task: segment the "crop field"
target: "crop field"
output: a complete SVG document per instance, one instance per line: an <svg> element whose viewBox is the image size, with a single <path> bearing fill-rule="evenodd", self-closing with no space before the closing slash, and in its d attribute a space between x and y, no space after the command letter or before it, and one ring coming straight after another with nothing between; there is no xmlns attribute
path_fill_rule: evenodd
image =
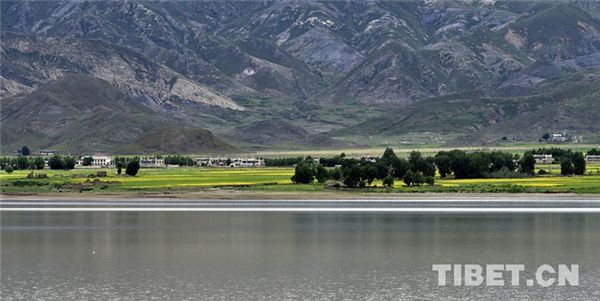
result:
<svg viewBox="0 0 600 301"><path fill-rule="evenodd" d="M27 171L16 171L11 174L0 173L0 182L2 193L43 193L64 191L69 192L78 192L82 188L68 188L69 184L74 185L97 179L104 182L118 180L119 184L101 184L95 185L87 184L83 190L104 193L155 192L181 192L200 191L216 187L263 192L294 192L298 193L324 191L325 184L295 185L290 181L295 169L291 168L185 168L163 169L141 169L136 177L117 176L114 169L106 170L109 177L91 178L86 175L95 174L98 170L42 171L49 176L45 179L26 179ZM567 193L589 193L600 194L600 175L596 171L600 165L589 165L585 176L567 177L559 176L560 166L553 166L551 175L538 176L529 178L499 179L441 179L436 177L434 186L407 187L402 181L396 181L393 189L383 188L381 181L374 181L371 188L364 190L357 189L336 191L328 190L329 193L377 192L382 193L455 192L477 192L492 193L497 192L526 193L530 192ZM78 174L85 177L77 178L73 176Z"/></svg>
<svg viewBox="0 0 600 301"><path fill-rule="evenodd" d="M552 176L512 179L477 179L455 180L437 180L435 184L445 188L455 188L461 191L469 191L492 192L502 191L511 192L567 192L590 193L600 193L600 175L592 176L564 177L559 176L551 177Z"/></svg>
<svg viewBox="0 0 600 301"><path fill-rule="evenodd" d="M288 168L243 169L225 169L221 168L215 169L189 168L185 169L160 170L141 170L137 177L128 177L119 179L123 183L122 188L127 189L139 189L201 186L199 187L233 186L251 185L281 183L291 183L291 178L294 173L294 169Z"/></svg>
<svg viewBox="0 0 600 301"><path fill-rule="evenodd" d="M106 185L105 189L109 191L168 189L186 187L210 187L276 184L290 184L294 169L290 168L233 169L219 168L210 169L204 168L177 168L175 169L141 169L135 177L123 176L117 176L115 170L82 170L60 171L39 171L48 175L49 179L24 179L29 171L16 171L11 174L2 173L0 177L2 184L2 192L15 192L19 191L40 192L46 192L54 187L70 183L83 183L89 178L72 178L76 174L94 174L98 171L107 171L108 177L96 178L102 181L117 181L121 183L117 185ZM19 187L14 187L14 183L36 183L39 185L23 185ZM62 176L54 176L59 174Z"/></svg>

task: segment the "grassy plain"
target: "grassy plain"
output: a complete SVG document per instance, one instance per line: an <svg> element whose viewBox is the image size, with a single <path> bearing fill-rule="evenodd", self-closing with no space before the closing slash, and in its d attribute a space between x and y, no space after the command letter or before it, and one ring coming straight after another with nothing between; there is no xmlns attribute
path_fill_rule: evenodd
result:
<svg viewBox="0 0 600 301"><path fill-rule="evenodd" d="M383 188L381 181L374 181L373 187L365 189L346 189L334 190L326 189L325 184L300 185L292 183L290 179L294 172L294 168L186 168L164 169L141 169L136 177L117 176L114 169L107 170L109 177L97 178L102 181L117 181L121 184L109 184L101 183L97 185L86 184L84 190L80 187L70 188L68 184L77 184L95 180L88 178L73 178L77 174L96 174L97 170L41 171L50 177L46 179L26 179L27 171L16 171L11 174L0 173L0 183L3 195L43 194L69 192L76 192L100 194L177 194L198 193L200 198L202 193L218 190L263 193L305 193L322 192L328 195L346 195L380 193L493 193L583 193L600 194L600 165L588 165L588 172L585 176L573 177L563 177L558 175L561 167L553 165L552 174L528 178L504 179L470 179L462 180L437 178L434 186L409 187L397 180L393 188Z"/></svg>

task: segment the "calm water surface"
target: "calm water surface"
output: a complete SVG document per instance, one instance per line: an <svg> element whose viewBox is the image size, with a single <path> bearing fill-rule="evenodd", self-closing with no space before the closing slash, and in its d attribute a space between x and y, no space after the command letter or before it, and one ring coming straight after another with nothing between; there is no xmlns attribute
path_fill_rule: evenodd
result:
<svg viewBox="0 0 600 301"><path fill-rule="evenodd" d="M1 216L1 300L508 300L600 300L600 214L452 214L240 212L84 212L2 211ZM526 264L523 279L531 278L540 264L580 264L579 286L526 287L524 279L520 286L486 287L439 287L431 264Z"/></svg>

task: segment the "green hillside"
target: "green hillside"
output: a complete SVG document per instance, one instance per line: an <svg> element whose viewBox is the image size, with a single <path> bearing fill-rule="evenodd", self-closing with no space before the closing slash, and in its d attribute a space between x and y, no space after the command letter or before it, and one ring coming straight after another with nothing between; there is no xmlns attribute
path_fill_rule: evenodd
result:
<svg viewBox="0 0 600 301"><path fill-rule="evenodd" d="M208 130L174 126L161 127L143 134L139 139L115 151L118 154L143 154L147 155L160 154L195 154L216 152L217 153L235 153L240 152L240 150L228 144L215 136Z"/></svg>

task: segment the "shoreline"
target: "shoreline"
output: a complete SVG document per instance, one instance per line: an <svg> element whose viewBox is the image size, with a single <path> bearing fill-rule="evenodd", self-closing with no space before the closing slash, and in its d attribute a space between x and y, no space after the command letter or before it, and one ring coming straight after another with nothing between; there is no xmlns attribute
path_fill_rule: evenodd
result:
<svg viewBox="0 0 600 301"><path fill-rule="evenodd" d="M0 201L9 200L39 200L80 199L91 200L106 199L115 200L120 199L124 200L135 199L185 199L202 201L207 200L255 200L260 199L297 200L301 199L312 200L324 200L328 199L343 200L361 199L360 200L378 199L382 200L391 199L438 199L442 198L453 199L512 199L516 198L525 200L536 199L557 199L561 200L574 199L595 199L600 200L600 195L596 194L561 193L497 193L463 192L449 193L445 192L439 193L432 192L414 193L361 193L343 194L332 192L265 192L230 190L221 190L217 191L209 191L178 193L154 193L150 192L144 193L63 193L18 193L0 194Z"/></svg>

